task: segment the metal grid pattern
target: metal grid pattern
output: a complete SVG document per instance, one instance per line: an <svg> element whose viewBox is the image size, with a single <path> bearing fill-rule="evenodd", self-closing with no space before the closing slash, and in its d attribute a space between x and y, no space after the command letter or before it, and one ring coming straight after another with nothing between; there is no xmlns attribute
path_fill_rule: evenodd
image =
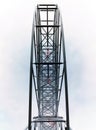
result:
<svg viewBox="0 0 96 130"><path fill-rule="evenodd" d="M50 8L52 9L48 8L51 6L48 6L44 9L43 10L41 6L38 6L37 11L36 17L37 21L39 19L36 24L38 39L37 46L37 53L38 53L36 66L38 78L38 83L39 81L38 88L38 92L39 98L38 102L39 106L39 116L57 116L57 110L58 108L57 103L58 85L58 80L57 80L59 75L58 74L59 69L57 66L59 65L54 63L58 63L58 50L57 52L59 40L58 38L57 40L59 27L55 27L55 25L58 25L58 19L55 19L54 15L56 15L57 11L55 6L54 9ZM50 17L50 10L53 15L53 16L51 15ZM40 19L38 17L39 15ZM43 18L42 16L43 14Z"/></svg>
<svg viewBox="0 0 96 130"><path fill-rule="evenodd" d="M28 126L28 130L32 130L31 123L35 121L34 129L41 130L56 130L60 129L63 130L62 126L62 122L65 122L65 127L63 128L69 130L69 117L68 96L68 91L67 86L68 88L67 80L66 61L65 50L64 39L63 28L59 10L57 5L46 5L42 4L44 5L37 5L37 8L35 13L32 31L32 38L31 51L30 72L30 76L29 97L29 111ZM59 105L62 87L63 85L65 89L65 101L66 107L65 112L66 110L66 116L65 114L66 119L64 120L59 117L58 114ZM32 122L32 83L34 83L34 85L36 97L38 109L38 117L36 117ZM39 124L38 128L36 128L37 126L37 122L39 122Z"/></svg>

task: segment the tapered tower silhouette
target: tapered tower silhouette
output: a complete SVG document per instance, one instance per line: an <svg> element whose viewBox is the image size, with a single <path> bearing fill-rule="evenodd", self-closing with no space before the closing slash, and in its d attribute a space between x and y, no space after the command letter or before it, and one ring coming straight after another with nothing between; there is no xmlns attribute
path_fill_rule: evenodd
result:
<svg viewBox="0 0 96 130"><path fill-rule="evenodd" d="M67 77L66 56L64 38L63 26L60 14L60 12L57 5L49 4L40 4L42 5L37 5L37 6L34 17L32 31L31 55L30 62L30 74L29 95L29 108L28 121L28 125L27 130L69 130L69 115L68 94L68 88ZM62 92L62 87L65 90L63 94L64 98L65 108L63 111L66 113L64 117L60 117L58 113L60 101L61 94ZM36 108L32 107L32 102L34 102L33 95L33 89L35 90L38 112L38 116L34 117L33 118L33 114L35 109Z"/></svg>

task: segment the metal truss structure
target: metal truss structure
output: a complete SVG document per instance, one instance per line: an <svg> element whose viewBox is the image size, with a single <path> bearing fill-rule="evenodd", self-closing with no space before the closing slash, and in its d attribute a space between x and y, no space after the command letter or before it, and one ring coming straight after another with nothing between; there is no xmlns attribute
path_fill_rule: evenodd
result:
<svg viewBox="0 0 96 130"><path fill-rule="evenodd" d="M43 5L37 5L37 8L35 13L32 31L32 36L31 53L30 72L30 76L29 97L29 107L28 126L27 130L69 130L69 117L68 96L68 88L67 79L66 60L64 38L63 27L59 9L57 5L47 5L41 4ZM59 104L61 95L62 87L66 88L65 89L65 110L64 110L66 114L64 119L58 115ZM32 92L34 86L35 92L38 109L38 116L32 118L32 109L34 110L36 108L32 108Z"/></svg>

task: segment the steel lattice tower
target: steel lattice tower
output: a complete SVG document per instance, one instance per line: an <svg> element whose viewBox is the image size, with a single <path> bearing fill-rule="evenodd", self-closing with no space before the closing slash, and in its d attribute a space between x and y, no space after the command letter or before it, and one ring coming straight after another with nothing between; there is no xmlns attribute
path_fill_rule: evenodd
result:
<svg viewBox="0 0 96 130"><path fill-rule="evenodd" d="M61 18L59 10L57 5L47 5L41 4L43 5L37 5L36 11L34 16L32 32L31 54L30 71L30 76L29 97L29 109L28 126L27 130L69 130L69 117L68 96L68 88L67 79L66 60L64 38L63 27ZM64 93L65 99L65 110L66 116L65 114L66 119L63 119L63 117L59 117L58 112L60 99L62 88L63 86L65 89L65 95ZM35 92L38 109L38 116L32 118L32 109L34 110L36 108L32 108L32 93L34 87L35 88Z"/></svg>

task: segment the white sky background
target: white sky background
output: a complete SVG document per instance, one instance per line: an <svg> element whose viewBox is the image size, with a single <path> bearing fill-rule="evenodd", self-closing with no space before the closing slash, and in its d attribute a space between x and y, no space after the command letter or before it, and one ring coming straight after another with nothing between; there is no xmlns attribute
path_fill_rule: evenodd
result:
<svg viewBox="0 0 96 130"><path fill-rule="evenodd" d="M27 124L28 102L28 95L29 69L30 51L31 37L31 33L33 14L35 7L37 3L55 3L59 4L59 8L60 8L63 19L66 47L67 57L68 79L69 87L70 109L70 122L72 130L96 130L96 85L96 57L95 59L96 53L96 1L94 0L48 0L50 1L44 0L5 0L1 0L0 3L0 130L24 130Z"/></svg>

